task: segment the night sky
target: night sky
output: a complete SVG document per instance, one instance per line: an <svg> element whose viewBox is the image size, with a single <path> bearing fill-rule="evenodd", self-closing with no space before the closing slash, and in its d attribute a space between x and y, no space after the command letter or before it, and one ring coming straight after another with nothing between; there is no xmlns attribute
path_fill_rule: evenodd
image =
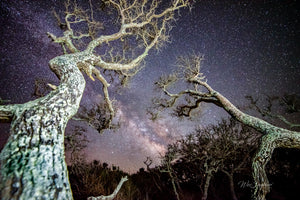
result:
<svg viewBox="0 0 300 200"><path fill-rule="evenodd" d="M90 142L85 151L88 161L95 159L117 165L130 172L134 172L144 166L143 162L149 155L159 164L159 156L165 152L167 144L189 133L197 126L204 126L228 116L225 112L213 105L206 104L203 108L200 117L193 121L183 120L178 120L166 114L160 120L152 122L146 112L146 108L150 105L152 97L157 94L154 90L154 83L161 75L171 73L174 69L176 56L199 52L205 55L205 60L203 64L203 72L206 76L210 85L229 99L234 104L242 107L248 103L245 98L246 94L264 98L263 95L300 94L300 75L299 26L300 13L296 6L296 0L211 0L197 1L192 10L182 10L171 32L171 39L172 43L168 44L159 52L152 50L146 60L146 67L133 78L128 88L122 89L120 93L116 93L116 88L110 88L111 96L115 98L118 106L117 117L121 123L121 127L114 131L105 131L102 135L82 122L70 121L67 130L67 134L73 130L75 125L80 125L86 128L86 134ZM25 0L15 1L1 0L0 5L0 22L1 28L0 39L0 99L8 99L12 103L22 103L34 99L34 79L42 78L50 82L58 84L58 80L48 67L48 63L51 58L62 54L61 46L51 42L45 33L50 32L58 36L62 34L53 15L52 10L64 10L61 1L49 0L39 1ZM87 80L87 85L82 105L90 105L98 101L101 90L101 84ZM8 132L8 125L3 123L0 127L1 134L0 145L4 145Z"/></svg>

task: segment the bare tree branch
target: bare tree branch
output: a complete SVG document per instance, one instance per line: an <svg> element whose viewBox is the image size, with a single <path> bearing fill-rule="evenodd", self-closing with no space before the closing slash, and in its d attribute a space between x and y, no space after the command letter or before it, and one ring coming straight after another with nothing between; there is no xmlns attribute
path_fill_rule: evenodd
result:
<svg viewBox="0 0 300 200"><path fill-rule="evenodd" d="M112 194L108 196L104 196L102 195L98 197L88 197L87 200L112 200L116 197L124 182L126 182L128 179L126 175L124 178L123 176L118 185Z"/></svg>
<svg viewBox="0 0 300 200"><path fill-rule="evenodd" d="M18 109L19 105L0 105L0 122L11 122L17 109Z"/></svg>
<svg viewBox="0 0 300 200"><path fill-rule="evenodd" d="M148 158L147 156L146 161L142 162L146 165L147 169L147 171L150 171L150 165L151 165L153 161L149 156Z"/></svg>
<svg viewBox="0 0 300 200"><path fill-rule="evenodd" d="M175 195L177 200L180 200L180 195L179 195L177 187L180 189L179 186L178 182L178 178L177 178L174 170L172 167L172 163L177 159L178 155L177 153L178 153L175 148L170 148L169 146L168 151L168 153L163 157L162 162L162 167L160 170L161 173L168 173L169 177L170 176L173 189Z"/></svg>
<svg viewBox="0 0 300 200"><path fill-rule="evenodd" d="M251 96L246 96L246 97L250 102L252 107L257 111L264 117L264 116L268 116L268 117L281 120L283 122L291 128L300 127L300 124L295 123L291 122L288 120L282 115L273 113L273 109L275 102L275 101L279 101L282 105L286 107L286 111L289 113L292 113L299 112L297 102L298 98L299 100L300 98L295 95L284 95L282 98L274 96L276 97L267 96L266 100L268 104L267 105L265 108L260 108L262 107L258 106L258 99L255 99Z"/></svg>

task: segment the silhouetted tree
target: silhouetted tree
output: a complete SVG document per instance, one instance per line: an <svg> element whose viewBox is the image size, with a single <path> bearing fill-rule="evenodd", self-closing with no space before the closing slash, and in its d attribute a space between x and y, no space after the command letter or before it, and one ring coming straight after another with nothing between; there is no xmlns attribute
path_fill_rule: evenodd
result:
<svg viewBox="0 0 300 200"><path fill-rule="evenodd" d="M79 163L84 162L84 155L83 151L86 146L87 146L88 142L89 142L87 138L84 134L86 130L84 128L77 126L75 126L74 131L70 133L71 134L65 136L65 147L66 151L70 153L70 162L73 163Z"/></svg>
<svg viewBox="0 0 300 200"><path fill-rule="evenodd" d="M180 200L180 196L178 190L179 189L180 191L180 187L178 182L178 178L176 175L176 173L173 168L172 165L174 161L177 157L177 150L176 148L172 148L169 145L167 153L162 157L162 161L160 171L162 173L167 173L169 176L171 180L173 190L177 200Z"/></svg>
<svg viewBox="0 0 300 200"><path fill-rule="evenodd" d="M150 167L153 161L152 160L150 157L147 157L145 161L143 162L146 166L148 171L150 171Z"/></svg>
<svg viewBox="0 0 300 200"><path fill-rule="evenodd" d="M178 155L175 157L177 168L173 167L178 177L182 177L183 181L190 181L197 178L196 182L202 190L203 195L202 199L207 200L210 183L215 173L222 172L227 176L230 184L230 192L233 199L237 199L234 187L234 174L238 173L244 170L250 171L249 166L251 166L251 156L257 147L258 134L256 134L245 125L238 123L235 120L231 119L229 121L223 120L218 124L209 126L205 128L198 128L194 133L187 135L185 139L178 140L175 144L171 144L169 148ZM166 155L170 153L168 151Z"/></svg>
<svg viewBox="0 0 300 200"><path fill-rule="evenodd" d="M154 199L158 200L171 199L174 197L174 193L172 189L172 186L168 184L169 182L169 175L166 173L162 173L160 168L158 167L154 167L156 168L150 168L150 169L146 171L142 168L137 173L132 175L131 178L138 190L137 196L134 198L140 200L138 199L149 200Z"/></svg>

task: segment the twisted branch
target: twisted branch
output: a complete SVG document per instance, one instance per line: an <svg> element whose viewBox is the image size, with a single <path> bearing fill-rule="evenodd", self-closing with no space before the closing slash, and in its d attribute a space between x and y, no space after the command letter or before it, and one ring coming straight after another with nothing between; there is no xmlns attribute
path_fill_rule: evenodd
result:
<svg viewBox="0 0 300 200"><path fill-rule="evenodd" d="M124 182L126 182L128 179L126 175L124 178L123 176L118 185L112 194L108 196L104 196L102 195L98 197L88 197L87 200L112 200L116 197Z"/></svg>
<svg viewBox="0 0 300 200"><path fill-rule="evenodd" d="M91 0L89 0L90 11L86 11L80 8L75 1L72 3L68 0L66 4L66 14L62 22L57 13L55 13L59 23L64 25L64 31L63 36L57 37L51 33L47 35L56 43L61 44L65 53L78 54L78 61L77 65L81 71L87 74L92 81L99 80L103 85L102 90L104 95L104 99L109 109L110 115L109 121L111 122L115 114L114 108L110 99L108 90L110 83L102 72L109 70L117 73L120 77L120 81L123 85L127 82L128 78L136 74L140 69L141 65L151 49L159 49L168 39L169 32L172 28L171 23L174 19L174 12L184 7L190 6L190 0L173 0L168 8L163 8L158 0L151 1L145 0L136 0L128 2L127 0L111 0L105 1L105 6L113 8L118 12L119 18L119 26L117 31L108 35L103 34L99 36L99 32L103 27L103 23L96 21L95 17L94 8ZM84 47L76 45L75 41L80 41L86 37L91 41ZM85 23L89 26L87 32L83 33L79 30L82 23ZM105 48L104 54L100 54L99 48Z"/></svg>

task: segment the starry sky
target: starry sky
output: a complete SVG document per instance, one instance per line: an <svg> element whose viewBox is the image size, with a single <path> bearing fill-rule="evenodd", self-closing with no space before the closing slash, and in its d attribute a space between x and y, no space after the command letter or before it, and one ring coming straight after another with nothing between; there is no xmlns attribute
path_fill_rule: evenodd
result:
<svg viewBox="0 0 300 200"><path fill-rule="evenodd" d="M189 133L197 126L204 126L210 123L214 123L222 117L228 116L225 112L213 105L205 104L198 118L192 121L176 119L167 114L157 121L150 121L145 109L150 105L152 96L156 95L153 84L161 75L170 73L174 70L174 66L177 56L200 52L206 56L203 65L203 72L206 76L210 85L225 96L233 103L242 107L246 103L245 96L250 95L260 97L266 94L282 96L284 93L300 95L300 76L299 25L300 13L296 6L296 0L204 0L195 2L193 10L182 10L171 32L171 42L158 52L152 49L146 60L146 66L132 79L128 88L124 88L118 93L111 89L111 96L115 98L118 106L117 117L121 124L120 128L113 131L109 130L100 135L92 127L87 127L85 123L71 120L67 128L67 134L73 131L76 124L85 128L87 137L90 141L85 153L88 161L95 159L119 166L126 171L133 172L144 166L143 162L148 155L154 160L154 164L158 164L160 155L166 151L166 145ZM0 36L0 98L9 99L11 103L22 103L34 99L34 80L40 78L58 84L58 80L48 67L48 63L51 58L63 54L60 46L51 42L45 33L52 32L59 36L61 32L51 10L63 10L62 2L54 0L34 1L25 0L19 1L1 0L0 5L0 23L1 27ZM99 100L102 85L87 80L87 85L82 104L91 105ZM8 124L1 124L0 146L4 144L8 134Z"/></svg>

